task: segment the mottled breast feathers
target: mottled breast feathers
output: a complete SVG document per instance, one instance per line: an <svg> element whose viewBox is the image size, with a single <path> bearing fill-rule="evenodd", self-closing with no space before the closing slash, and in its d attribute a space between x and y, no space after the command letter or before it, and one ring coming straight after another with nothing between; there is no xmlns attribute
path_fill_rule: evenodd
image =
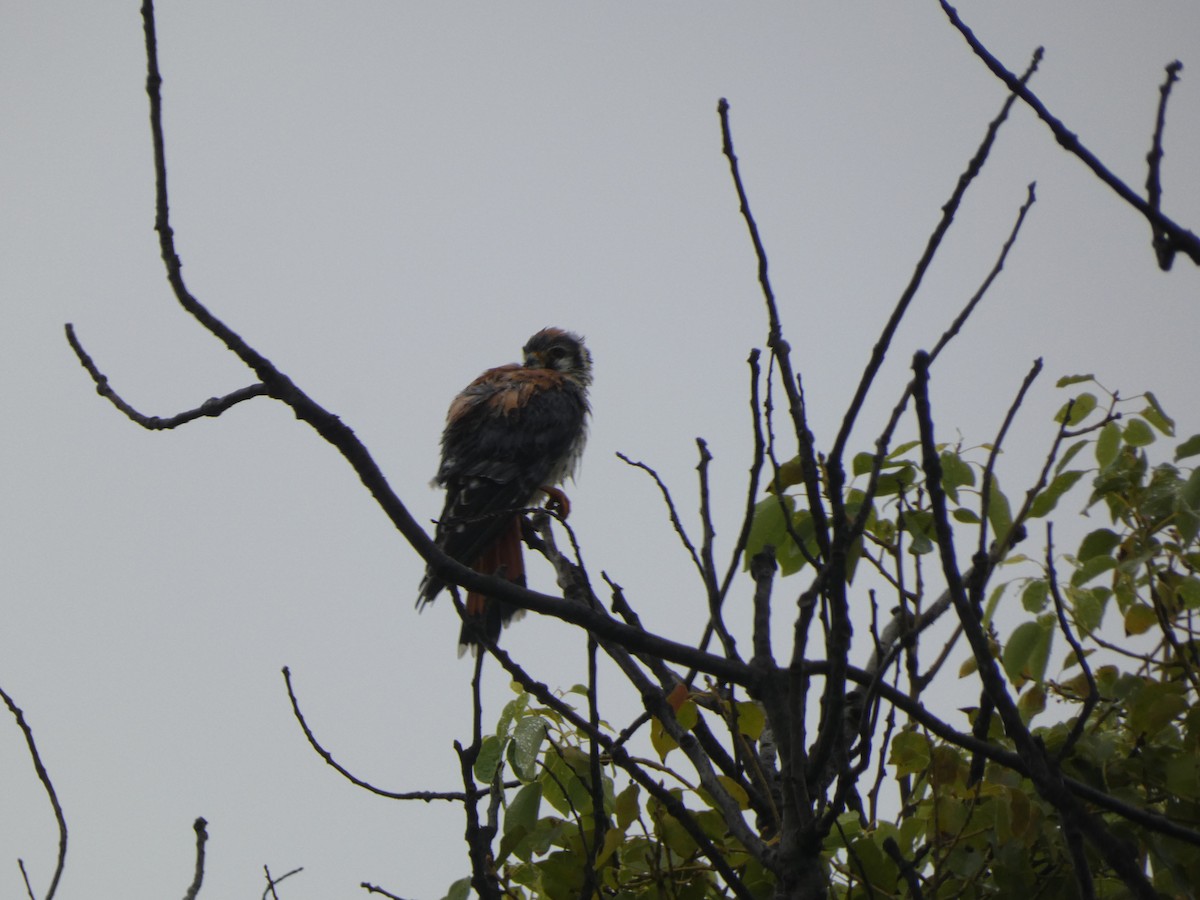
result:
<svg viewBox="0 0 1200 900"><path fill-rule="evenodd" d="M434 482L447 490L446 500L434 540L452 557L479 570L524 585L524 568L520 553L520 510L533 505L541 491L559 484L574 474L586 440L588 405L587 388L591 381L591 356L578 335L548 327L531 337L523 349L524 362L489 369L469 384L451 403L442 440L442 459ZM478 644L479 631L493 641L514 611L485 597L468 595L468 613L479 619L476 629L465 623L460 644ZM419 591L418 608L432 601L445 585L428 571Z"/></svg>

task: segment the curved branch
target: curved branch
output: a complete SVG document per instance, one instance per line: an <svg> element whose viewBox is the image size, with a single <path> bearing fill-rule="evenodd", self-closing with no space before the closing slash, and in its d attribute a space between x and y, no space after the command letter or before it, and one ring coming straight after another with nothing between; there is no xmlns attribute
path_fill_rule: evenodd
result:
<svg viewBox="0 0 1200 900"><path fill-rule="evenodd" d="M381 797L400 800L418 800L429 802L435 800L464 801L469 798L464 791L420 791L398 792L382 789L356 776L335 760L330 752L318 742L301 711L292 683L290 669L286 665L282 670L290 703L295 717L300 725L310 745L325 762L353 784ZM474 792L475 796L485 796L489 789L479 789Z"/></svg>
<svg viewBox="0 0 1200 900"><path fill-rule="evenodd" d="M91 376L96 385L97 393L109 400L113 405L138 425L149 430L169 430L202 417L217 417L233 406L243 401L267 394L267 386L261 382L240 389L224 396L211 398L199 406L167 418L145 415L126 402L110 385L107 376L103 374L79 341L71 323L66 323L65 330L67 339L80 362Z"/></svg>
<svg viewBox="0 0 1200 900"><path fill-rule="evenodd" d="M203 882L205 858L205 846L208 838L206 821L202 816L194 821L193 827L196 834L196 859L193 880L184 896L184 900L194 900L198 896Z"/></svg>
<svg viewBox="0 0 1200 900"><path fill-rule="evenodd" d="M941 6L953 26L959 31L975 54L1012 92L1023 100L1050 129L1058 143L1067 151L1078 158L1102 181L1127 203L1141 213L1148 221L1157 236L1155 248L1158 254L1160 266L1164 271L1169 269L1175 252L1182 251L1196 264L1200 266L1200 237L1171 220L1111 172L1039 99L984 46L946 0L939 0Z"/></svg>
<svg viewBox="0 0 1200 900"><path fill-rule="evenodd" d="M54 874L44 900L50 900L54 897L65 866L68 838L67 824L53 784L38 751L31 728L26 721L22 710L18 708L10 695L0 687L0 696L11 712L24 735L36 773L46 792L52 807L59 828L59 850Z"/></svg>

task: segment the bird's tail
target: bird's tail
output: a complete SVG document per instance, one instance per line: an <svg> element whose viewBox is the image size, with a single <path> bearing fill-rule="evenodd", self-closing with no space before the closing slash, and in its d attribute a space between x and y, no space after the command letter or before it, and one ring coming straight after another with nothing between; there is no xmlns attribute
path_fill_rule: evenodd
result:
<svg viewBox="0 0 1200 900"><path fill-rule="evenodd" d="M493 642L498 640L502 628L524 612L498 599L471 590L467 595L465 612L467 617L460 632L459 653L460 658L469 648L473 655L484 639ZM494 542L472 566L479 573L496 575L521 586L526 584L522 545L521 516L513 516Z"/></svg>

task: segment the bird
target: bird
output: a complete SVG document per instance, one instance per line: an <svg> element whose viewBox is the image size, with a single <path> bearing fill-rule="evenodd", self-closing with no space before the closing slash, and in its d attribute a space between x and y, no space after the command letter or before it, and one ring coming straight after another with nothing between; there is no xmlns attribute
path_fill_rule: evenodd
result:
<svg viewBox="0 0 1200 900"><path fill-rule="evenodd" d="M588 389L592 380L592 357L579 334L549 326L532 335L523 347L522 361L485 370L452 400L441 439L441 462L432 484L446 489L445 505L435 527L435 543L453 558L483 574L496 575L524 587L525 573L521 544L524 513L544 493L549 507L566 519L571 503L558 485L575 475L586 442L589 414ZM476 653L482 637L494 643L502 630L521 610L472 590L468 592L458 650L460 658L467 650ZM447 585L428 567L418 591L417 611L430 604Z"/></svg>

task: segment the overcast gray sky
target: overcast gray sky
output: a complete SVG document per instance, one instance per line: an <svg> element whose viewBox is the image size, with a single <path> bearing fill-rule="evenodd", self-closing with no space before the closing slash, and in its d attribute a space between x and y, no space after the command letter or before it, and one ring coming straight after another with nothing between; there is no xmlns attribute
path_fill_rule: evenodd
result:
<svg viewBox="0 0 1200 900"><path fill-rule="evenodd" d="M821 442L828 446L860 370L955 181L1005 94L931 2L654 4L307 2L161 2L159 20L174 225L190 288L221 317L359 433L419 519L435 516L441 498L429 489L443 414L452 395L483 368L512 360L530 333L550 323L585 333L596 358L595 421L572 513L590 567L620 581L650 627L693 639L703 626L703 604L649 482L613 457L618 450L658 467L692 518L696 435L709 439L722 548L735 534L748 458L745 357L766 335L755 265L720 149L716 100L729 98L737 149ZM444 602L418 618L412 607L421 566L337 454L279 407L261 399L170 434L139 430L98 397L61 336L68 320L129 402L163 416L249 383L252 376L173 304L157 256L139 2L5 0L0 7L0 282L4 439L0 446L0 682L27 712L72 828L63 898L179 896L192 876L194 817L211 822L205 897L259 896L264 863L277 874L304 865L280 894L291 899L361 896L364 879L412 897L436 897L467 870L458 808L381 801L344 782L311 751L291 716L279 670L290 664L311 725L343 764L392 790L457 787L453 739L469 737L468 664L455 659L456 621ZM1017 108L916 302L857 436L865 448L894 401L913 349L931 345L988 270L1033 179L1040 199L1000 281L934 375L934 403L944 435L988 441L1032 359L1047 362L1000 474L1011 490L1027 482L1049 437L1057 376L1087 370L1128 395L1152 387L1186 434L1200 429L1200 274L1183 258L1169 276L1156 270L1144 222L1063 151L1026 109ZM1140 186L1164 63L1186 62L1167 125L1166 212L1194 230L1200 227L1200 7L1190 2L1086 4L970 1L959 10L1003 61L1020 70L1039 43L1048 51L1033 88L1119 175ZM0 897L21 896L18 855L42 892L53 868L57 833L15 725L0 718ZM579 635L530 616L504 638L551 685L582 680ZM508 688L493 675L488 716L494 721ZM544 565L533 567L534 586L552 585Z"/></svg>

